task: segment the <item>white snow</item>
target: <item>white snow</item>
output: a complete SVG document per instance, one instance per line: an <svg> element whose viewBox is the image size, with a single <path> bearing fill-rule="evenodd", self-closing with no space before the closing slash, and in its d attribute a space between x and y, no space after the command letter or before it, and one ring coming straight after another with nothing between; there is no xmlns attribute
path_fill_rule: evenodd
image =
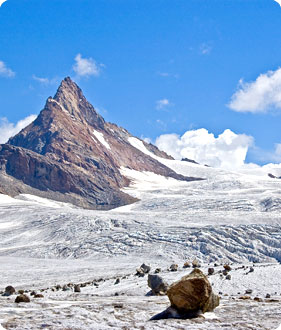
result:
<svg viewBox="0 0 281 330"><path fill-rule="evenodd" d="M103 135L104 134L98 131L94 130L93 131L94 136L98 139L98 141L102 144L109 150L110 150L110 146L106 140L105 139Z"/></svg>

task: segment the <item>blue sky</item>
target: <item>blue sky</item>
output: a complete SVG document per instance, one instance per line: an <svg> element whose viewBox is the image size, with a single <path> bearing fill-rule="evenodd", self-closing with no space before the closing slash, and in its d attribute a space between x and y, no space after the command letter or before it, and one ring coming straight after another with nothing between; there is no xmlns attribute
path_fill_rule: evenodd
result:
<svg viewBox="0 0 281 330"><path fill-rule="evenodd" d="M60 81L66 76L71 76L83 90L88 99L108 121L114 122L126 128L133 134L140 137L148 137L153 141L160 136L172 133L176 134L175 144L185 148L186 156L191 147L181 136L188 130L200 133L198 139L200 145L201 128L206 129L212 141L212 148L220 148L222 142L216 138L227 129L243 139L234 140L233 144L242 143L241 147L246 148L247 162L262 164L269 162L281 162L281 109L281 56L281 6L272 0L52 0L7 0L0 8L0 117L5 118L0 125L0 139L6 128L13 128L21 120L33 114L38 114L43 107L47 97L54 95ZM227 148L229 135L224 140L223 148Z"/></svg>

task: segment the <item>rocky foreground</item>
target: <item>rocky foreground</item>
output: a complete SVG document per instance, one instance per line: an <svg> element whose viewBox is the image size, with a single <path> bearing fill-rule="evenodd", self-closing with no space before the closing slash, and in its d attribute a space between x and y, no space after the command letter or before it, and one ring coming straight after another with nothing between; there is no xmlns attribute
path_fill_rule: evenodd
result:
<svg viewBox="0 0 281 330"><path fill-rule="evenodd" d="M131 329L269 329L277 329L281 322L281 295L280 264L235 264L227 265L219 264L203 265L199 268L207 275L214 291L220 294L220 304L213 311L198 315L194 318L182 318L174 313L173 318L154 320L149 320L170 306L168 296L160 292L155 296L148 285L148 277L157 275L170 285L192 271L192 263L178 266L170 265L146 265L145 271L138 267L137 272L125 264L111 268L107 263L108 271L104 272L105 264L101 265L88 262L88 273L83 274L87 281L80 281L83 276L80 271L85 272L85 264L73 266L73 277L76 281L66 282L71 276L67 270L63 271L63 261L60 269L54 270L51 260L48 266L46 260L45 267L41 274L50 285L45 287L38 284L39 279L36 272L32 274L32 269L26 269L24 281L29 283L15 287L15 292L6 296L4 286L0 301L0 323L4 329ZM31 301L15 303L16 297L26 295ZM61 281L52 281L52 276L59 278L59 272ZM33 278L37 279L32 285ZM100 275L95 276L95 272Z"/></svg>

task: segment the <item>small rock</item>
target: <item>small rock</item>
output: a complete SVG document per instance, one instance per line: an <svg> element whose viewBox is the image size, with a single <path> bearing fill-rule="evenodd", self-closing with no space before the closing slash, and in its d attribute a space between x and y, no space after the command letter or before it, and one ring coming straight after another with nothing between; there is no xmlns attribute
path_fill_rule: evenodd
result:
<svg viewBox="0 0 281 330"><path fill-rule="evenodd" d="M69 291L70 289L67 285L63 285L62 290L65 291Z"/></svg>
<svg viewBox="0 0 281 330"><path fill-rule="evenodd" d="M184 270L186 268L190 268L191 266L189 262L185 262L183 266Z"/></svg>
<svg viewBox="0 0 281 330"><path fill-rule="evenodd" d="M178 270L178 265L176 264L172 264L170 267L170 271L174 272Z"/></svg>
<svg viewBox="0 0 281 330"><path fill-rule="evenodd" d="M239 297L239 299L244 300L248 300L252 298L249 296L245 296L247 295Z"/></svg>
<svg viewBox="0 0 281 330"><path fill-rule="evenodd" d="M35 290L34 292L33 290L30 295L33 296L37 295L36 294Z"/></svg>
<svg viewBox="0 0 281 330"><path fill-rule="evenodd" d="M231 269L230 265L226 264L223 266L226 271L231 271L232 267Z"/></svg>
<svg viewBox="0 0 281 330"><path fill-rule="evenodd" d="M57 291L61 289L62 289L61 285L56 285L56 287L55 287Z"/></svg>
<svg viewBox="0 0 281 330"><path fill-rule="evenodd" d="M78 285L74 285L74 292L78 293L81 292L80 286Z"/></svg>
<svg viewBox="0 0 281 330"><path fill-rule="evenodd" d="M156 274L161 272L161 268L156 268L154 272Z"/></svg>
<svg viewBox="0 0 281 330"><path fill-rule="evenodd" d="M24 294L20 294L22 295L18 295L15 300L15 303L22 303L20 302L28 303L30 302L30 298L26 295Z"/></svg>
<svg viewBox="0 0 281 330"><path fill-rule="evenodd" d="M225 268L222 273L224 273L222 274L226 276L228 273L228 272Z"/></svg>
<svg viewBox="0 0 281 330"><path fill-rule="evenodd" d="M145 274L150 272L151 268L151 267L143 263L140 268L142 269L142 270Z"/></svg>
<svg viewBox="0 0 281 330"><path fill-rule="evenodd" d="M267 293L265 297L266 298L271 298L271 295Z"/></svg>
<svg viewBox="0 0 281 330"><path fill-rule="evenodd" d="M34 298L44 298L44 295L42 294L36 294L35 293Z"/></svg>
<svg viewBox="0 0 281 330"><path fill-rule="evenodd" d="M247 294L252 294L253 290L252 289L248 289L244 292Z"/></svg>
<svg viewBox="0 0 281 330"><path fill-rule="evenodd" d="M15 293L16 291L14 287L12 286L7 286L5 289L4 294L3 292L3 296L9 296Z"/></svg>
<svg viewBox="0 0 281 330"><path fill-rule="evenodd" d="M215 271L214 268L208 268L208 275L213 275Z"/></svg>
<svg viewBox="0 0 281 330"><path fill-rule="evenodd" d="M195 258L192 262L192 267L195 268L199 268L201 266L198 260L196 259Z"/></svg>
<svg viewBox="0 0 281 330"><path fill-rule="evenodd" d="M249 273L254 272L254 268L252 267L250 267Z"/></svg>
<svg viewBox="0 0 281 330"><path fill-rule="evenodd" d="M141 268L137 268L136 271L136 272L135 276L142 277L146 276L145 275L145 274Z"/></svg>
<svg viewBox="0 0 281 330"><path fill-rule="evenodd" d="M226 280L231 280L231 275L229 273L226 277Z"/></svg>
<svg viewBox="0 0 281 330"><path fill-rule="evenodd" d="M23 293L24 295L24 290L18 290L18 294L22 295Z"/></svg>
<svg viewBox="0 0 281 330"><path fill-rule="evenodd" d="M163 278L158 275L153 275L149 274L148 277L148 285L151 289L151 293L154 295L161 295L162 293L164 294L166 293L168 289L168 285L163 279Z"/></svg>
<svg viewBox="0 0 281 330"><path fill-rule="evenodd" d="M117 278L114 284L116 285L120 283L120 278Z"/></svg>
<svg viewBox="0 0 281 330"><path fill-rule="evenodd" d="M262 298L256 297L255 296L254 301L261 302L264 300L260 299Z"/></svg>

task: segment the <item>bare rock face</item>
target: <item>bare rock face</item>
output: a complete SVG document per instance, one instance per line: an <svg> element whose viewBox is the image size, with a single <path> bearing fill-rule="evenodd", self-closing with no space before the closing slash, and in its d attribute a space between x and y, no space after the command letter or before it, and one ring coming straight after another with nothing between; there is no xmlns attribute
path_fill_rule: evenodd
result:
<svg viewBox="0 0 281 330"><path fill-rule="evenodd" d="M0 193L7 194L13 196L23 193L27 193L64 202L68 202L81 207L92 209L108 209L132 203L137 200L119 190L129 185L130 181L120 173L120 168L124 167L139 171L147 171L184 181L197 180L197 178L190 178L179 175L152 157L136 148L130 143L131 134L122 128L107 122L100 116L86 99L81 90L70 78L64 78L54 98L49 97L44 108L35 121L9 140L7 144L0 145ZM150 153L156 156L169 159L170 157L155 147L140 140Z"/></svg>
<svg viewBox="0 0 281 330"><path fill-rule="evenodd" d="M171 285L167 293L168 296L171 303L171 306L182 312L188 313L201 310L203 313L213 311L215 307L219 306L219 297L215 295L212 291L212 287L207 278L202 272L202 271L196 268L190 274L185 276L179 281Z"/></svg>

